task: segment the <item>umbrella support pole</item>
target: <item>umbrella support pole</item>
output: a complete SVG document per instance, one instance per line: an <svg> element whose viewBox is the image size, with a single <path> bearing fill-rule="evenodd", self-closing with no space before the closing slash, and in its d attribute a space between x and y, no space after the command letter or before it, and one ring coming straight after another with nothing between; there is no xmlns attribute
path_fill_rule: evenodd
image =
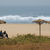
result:
<svg viewBox="0 0 50 50"><path fill-rule="evenodd" d="M41 24L39 24L39 36L41 36Z"/></svg>

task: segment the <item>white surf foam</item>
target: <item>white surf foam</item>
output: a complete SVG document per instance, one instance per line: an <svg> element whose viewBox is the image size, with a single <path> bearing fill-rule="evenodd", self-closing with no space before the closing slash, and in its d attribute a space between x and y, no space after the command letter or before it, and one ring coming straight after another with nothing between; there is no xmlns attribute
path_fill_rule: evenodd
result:
<svg viewBox="0 0 50 50"><path fill-rule="evenodd" d="M14 22L18 23L22 22L25 23L23 22L28 23L30 23L34 20L41 19L45 20L50 21L50 17L49 16L45 17L47 16L40 16L36 17L32 16L24 17L17 15L7 15L9 16L4 16L0 17L0 20L3 20L7 22Z"/></svg>

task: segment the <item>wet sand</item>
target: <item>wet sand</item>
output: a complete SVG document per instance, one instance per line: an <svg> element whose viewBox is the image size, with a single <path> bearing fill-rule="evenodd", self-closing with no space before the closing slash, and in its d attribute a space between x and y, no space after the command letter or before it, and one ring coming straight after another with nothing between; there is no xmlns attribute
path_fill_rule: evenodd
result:
<svg viewBox="0 0 50 50"><path fill-rule="evenodd" d="M9 37L9 38L17 36L17 34L22 34L20 35L26 34L30 34L39 35L39 25L37 24L0 24L0 30L5 31L5 29L7 33ZM41 30L42 36L50 36L50 24L42 24L41 26Z"/></svg>

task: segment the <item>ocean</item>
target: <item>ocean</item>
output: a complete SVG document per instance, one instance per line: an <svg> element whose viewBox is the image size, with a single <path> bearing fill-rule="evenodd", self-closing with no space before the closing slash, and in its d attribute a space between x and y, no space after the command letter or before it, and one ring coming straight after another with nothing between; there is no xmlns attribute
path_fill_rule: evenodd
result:
<svg viewBox="0 0 50 50"><path fill-rule="evenodd" d="M20 6L10 6L12 7L8 6L7 7L5 6L6 7L2 6L4 7L0 6L0 20L3 20L7 22L8 23L29 23L27 24L32 23L33 20L41 19L45 20L50 21L50 7L48 6L26 6L20 7L22 6L18 7Z"/></svg>

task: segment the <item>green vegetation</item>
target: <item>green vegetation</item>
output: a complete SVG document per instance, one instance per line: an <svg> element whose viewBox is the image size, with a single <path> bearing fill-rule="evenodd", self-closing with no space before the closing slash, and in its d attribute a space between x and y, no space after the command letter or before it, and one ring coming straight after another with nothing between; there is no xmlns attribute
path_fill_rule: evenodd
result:
<svg viewBox="0 0 50 50"><path fill-rule="evenodd" d="M17 35L16 37L8 39L0 39L0 45L13 45L20 44L24 44L27 43L25 44L32 43L43 43L48 42L46 43L50 42L50 38L42 36L40 37L41 36L30 35L32 34L29 34L25 35Z"/></svg>

